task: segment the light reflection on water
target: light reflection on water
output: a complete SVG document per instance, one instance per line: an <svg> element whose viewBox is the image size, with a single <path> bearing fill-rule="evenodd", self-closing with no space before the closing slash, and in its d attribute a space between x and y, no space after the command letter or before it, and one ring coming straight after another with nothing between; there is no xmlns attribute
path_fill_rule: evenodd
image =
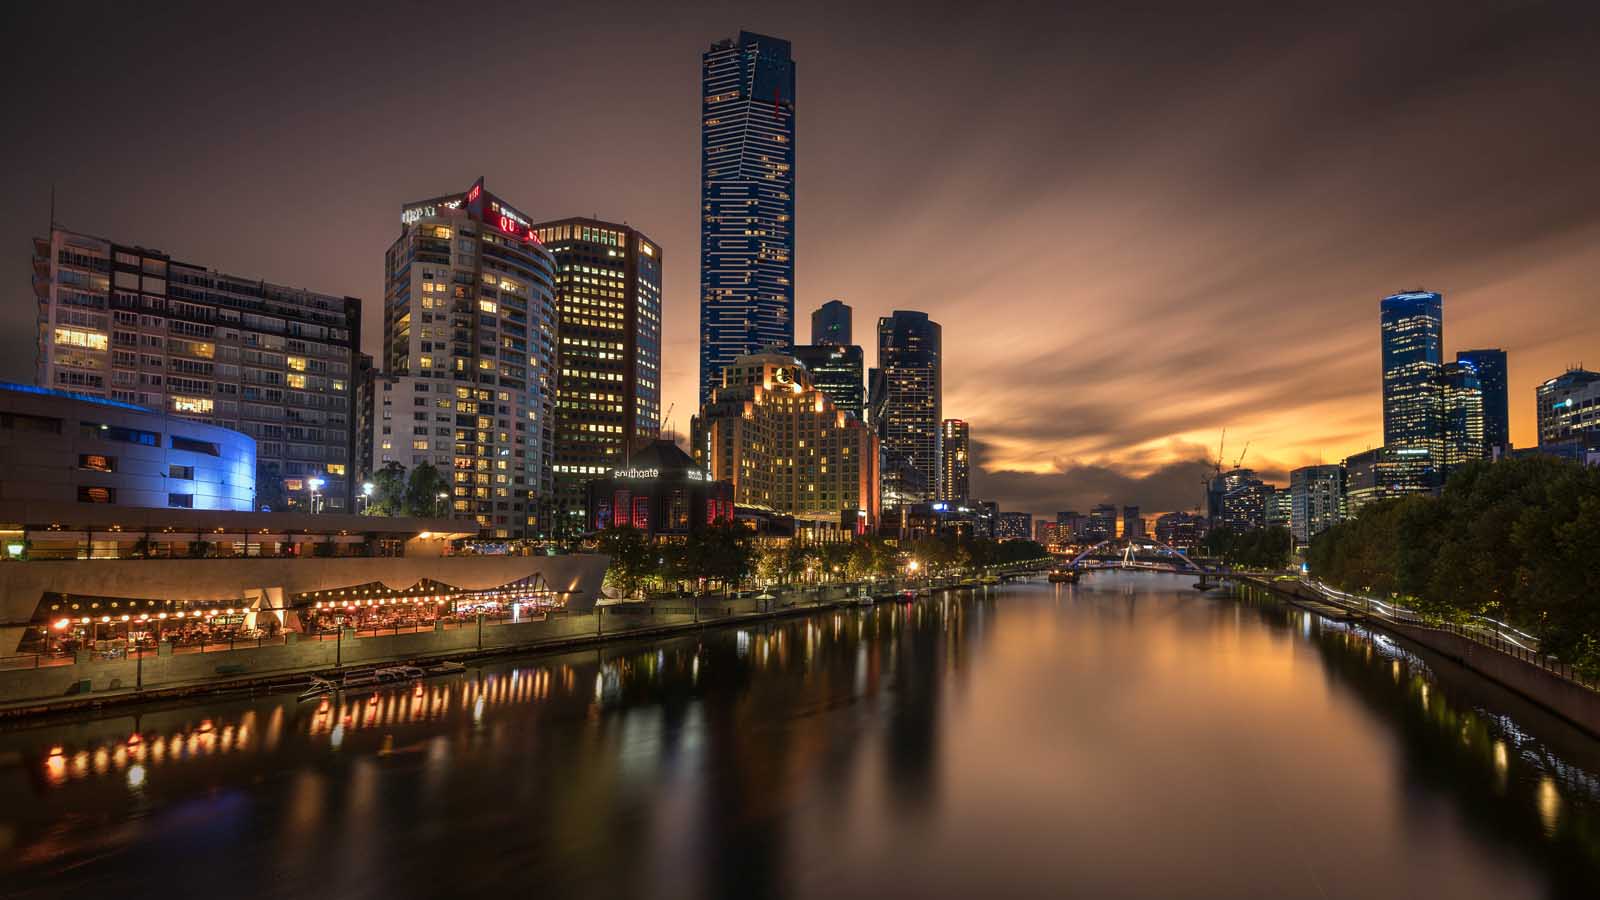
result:
<svg viewBox="0 0 1600 900"><path fill-rule="evenodd" d="M1253 592L1200 596L1169 576L1097 574L1078 586L1021 585L971 595L834 611L663 641L486 665L456 676L300 704L291 696L206 702L0 732L0 877L23 896L102 888L141 896L216 883L242 856L264 874L259 883L227 876L231 892L390 897L485 890L537 874L540 892L643 896L1107 894L1142 896L1538 896L1562 893L1600 874L1600 753L1597 744L1521 700L1386 636L1287 606ZM149 861L177 852L185 861L158 882L140 878ZM1317 862L1306 847L1336 847L1360 867ZM212 852L176 851L186 841Z"/></svg>

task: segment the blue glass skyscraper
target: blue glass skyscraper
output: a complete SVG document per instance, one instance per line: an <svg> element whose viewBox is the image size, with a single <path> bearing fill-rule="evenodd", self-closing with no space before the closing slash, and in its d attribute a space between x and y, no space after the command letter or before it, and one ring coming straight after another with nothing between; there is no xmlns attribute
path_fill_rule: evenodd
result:
<svg viewBox="0 0 1600 900"><path fill-rule="evenodd" d="M1436 292L1412 291L1388 296L1380 302L1383 382L1383 419L1385 447L1392 451L1429 459L1426 481L1415 486L1419 489L1429 489L1434 486L1436 469L1442 453L1442 423L1439 394L1434 381L1442 362L1442 296Z"/></svg>
<svg viewBox="0 0 1600 900"><path fill-rule="evenodd" d="M737 39L720 40L702 55L702 218L700 403L703 408L713 387L720 385L722 368L736 359L774 345L788 347L794 345L794 306L795 66L788 41L741 31Z"/></svg>
<svg viewBox="0 0 1600 900"><path fill-rule="evenodd" d="M1476 373L1483 397L1483 433L1486 457L1496 448L1509 448L1509 436L1507 355L1502 349L1458 350L1456 361L1469 367Z"/></svg>

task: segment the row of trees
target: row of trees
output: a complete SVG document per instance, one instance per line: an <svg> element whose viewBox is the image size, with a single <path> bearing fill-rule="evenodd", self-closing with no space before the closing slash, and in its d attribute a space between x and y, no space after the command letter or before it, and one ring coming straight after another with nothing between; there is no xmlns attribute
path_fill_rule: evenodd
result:
<svg viewBox="0 0 1600 900"><path fill-rule="evenodd" d="M600 551L612 557L606 583L624 596L633 596L644 590L697 589L736 590L752 580L764 585L807 584L860 581L906 574L909 561L916 560L920 574L948 574L986 566L1036 559L1048 555L1043 547L1031 542L998 542L980 539L928 538L902 548L873 535L845 543L803 545L796 542L760 547L749 530L736 524L724 524L697 531L680 544L653 544L641 531L628 527L608 529L597 536Z"/></svg>
<svg viewBox="0 0 1600 900"><path fill-rule="evenodd" d="M1253 569L1279 569L1289 564L1292 547L1292 539L1289 530L1279 526L1240 530L1227 526L1219 526L1207 532L1200 545L1205 555L1219 558L1231 566Z"/></svg>
<svg viewBox="0 0 1600 900"><path fill-rule="evenodd" d="M1506 622L1538 636L1545 651L1592 674L1600 674L1600 469L1549 457L1473 463L1453 473L1439 497L1415 496L1378 502L1314 538L1307 552L1307 565L1318 578L1344 589L1400 598L1407 605L1438 620L1461 621L1477 614Z"/></svg>
<svg viewBox="0 0 1600 900"><path fill-rule="evenodd" d="M449 515L451 482L435 467L427 463L420 464L408 473L405 467L396 462L388 462L384 468L371 475L368 481L373 484L373 489L367 497L362 514L376 516L403 516L424 517Z"/></svg>

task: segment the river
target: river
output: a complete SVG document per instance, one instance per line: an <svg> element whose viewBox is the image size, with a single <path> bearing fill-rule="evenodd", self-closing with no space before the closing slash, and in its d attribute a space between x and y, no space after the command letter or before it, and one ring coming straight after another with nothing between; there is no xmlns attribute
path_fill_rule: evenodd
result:
<svg viewBox="0 0 1600 900"><path fill-rule="evenodd" d="M0 730L0 895L19 897L482 897L490 895L616 897L1493 897L1595 896L1600 866L1600 743L1446 661L1252 593L1200 595L1176 575L1099 573L1074 586L1032 583L863 610L830 611L661 641L487 663L460 674L319 704L284 695L178 703Z"/></svg>

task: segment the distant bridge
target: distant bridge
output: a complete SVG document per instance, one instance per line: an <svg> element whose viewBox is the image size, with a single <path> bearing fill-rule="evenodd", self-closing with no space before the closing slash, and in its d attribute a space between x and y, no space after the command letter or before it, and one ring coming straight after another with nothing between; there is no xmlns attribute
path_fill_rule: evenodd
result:
<svg viewBox="0 0 1600 900"><path fill-rule="evenodd" d="M1083 571L1112 568L1148 570L1202 575L1219 574L1223 570L1202 566L1182 551L1156 539L1144 537L1126 539L1110 539L1102 541L1082 551L1070 560L1069 567Z"/></svg>

